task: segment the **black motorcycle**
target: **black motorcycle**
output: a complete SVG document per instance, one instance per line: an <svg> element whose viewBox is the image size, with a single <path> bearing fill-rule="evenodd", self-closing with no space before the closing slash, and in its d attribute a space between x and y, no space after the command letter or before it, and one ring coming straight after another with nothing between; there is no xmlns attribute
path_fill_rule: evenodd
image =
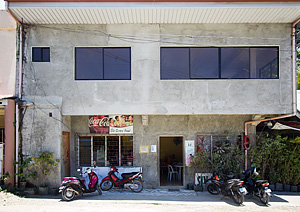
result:
<svg viewBox="0 0 300 212"><path fill-rule="evenodd" d="M231 179L234 177L231 175L226 175L225 179L224 180L220 180L218 174L214 173L212 178L208 180L207 179L206 185L207 183L207 190L210 194L214 195L218 195L219 193L223 193L223 197L228 196L232 198L234 202L240 205L244 202L244 195L246 195L247 191L243 186L242 188L243 181L239 179Z"/></svg>
<svg viewBox="0 0 300 212"><path fill-rule="evenodd" d="M244 186L247 190L249 194L251 194L257 196L263 204L267 205L269 202L270 197L272 197L271 193L271 189L268 188L269 184L267 180L255 180L255 178L258 174L258 170L254 167L254 168L247 169L244 173L245 176L243 180L244 180Z"/></svg>

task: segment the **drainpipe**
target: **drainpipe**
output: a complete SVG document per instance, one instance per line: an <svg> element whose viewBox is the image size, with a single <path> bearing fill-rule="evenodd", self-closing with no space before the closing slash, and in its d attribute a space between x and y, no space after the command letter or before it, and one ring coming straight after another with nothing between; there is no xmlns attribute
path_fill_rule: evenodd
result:
<svg viewBox="0 0 300 212"><path fill-rule="evenodd" d="M19 99L22 99L22 78L23 56L23 28L22 24L18 21L16 17L10 12L8 4L10 3L6 2L6 11L9 13L19 26L20 27L19 36L19 76L18 95ZM18 156L19 154L18 147L19 149L19 103L16 103L16 108L15 127L15 159L17 163L19 160ZM16 186L18 186L18 177L16 174L15 181ZM18 173L18 164L16 164L16 173Z"/></svg>
<svg viewBox="0 0 300 212"><path fill-rule="evenodd" d="M293 113L292 114L275 117L266 119L258 120L251 121L245 122L244 127L244 131L246 136L248 135L247 126L248 124L257 123L279 119L291 117L296 115L297 111L296 104L296 91L297 93L296 84L296 41L295 36L296 31L295 27L296 25L300 20L299 18L298 20L293 23L292 26L292 70L292 109ZM245 170L246 170L248 165L247 162L248 150L249 149L245 148Z"/></svg>

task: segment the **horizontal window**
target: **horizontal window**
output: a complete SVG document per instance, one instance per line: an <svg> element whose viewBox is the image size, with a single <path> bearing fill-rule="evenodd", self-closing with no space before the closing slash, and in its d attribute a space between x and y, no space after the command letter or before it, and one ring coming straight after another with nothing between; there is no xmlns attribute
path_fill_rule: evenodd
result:
<svg viewBox="0 0 300 212"><path fill-rule="evenodd" d="M109 48L87 47L76 47L75 50L75 79L78 80L131 80L131 63L130 48Z"/></svg>
<svg viewBox="0 0 300 212"><path fill-rule="evenodd" d="M32 61L35 62L50 62L50 48L48 47L32 47Z"/></svg>
<svg viewBox="0 0 300 212"><path fill-rule="evenodd" d="M78 142L79 145L77 149L78 153L77 152L78 158L79 166L90 166L95 163L97 167L98 166L108 166L112 165L119 166L133 166L133 136L80 136Z"/></svg>
<svg viewBox="0 0 300 212"><path fill-rule="evenodd" d="M279 49L276 47L213 47L194 47L188 48L184 47L180 48L176 47L166 47L161 49L161 79L238 79L275 79L279 78L279 70L278 63Z"/></svg>

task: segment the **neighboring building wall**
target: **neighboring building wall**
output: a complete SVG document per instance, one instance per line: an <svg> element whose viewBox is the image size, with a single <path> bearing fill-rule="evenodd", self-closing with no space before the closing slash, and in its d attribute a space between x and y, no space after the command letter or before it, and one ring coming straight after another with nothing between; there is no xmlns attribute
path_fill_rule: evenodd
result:
<svg viewBox="0 0 300 212"><path fill-rule="evenodd" d="M16 24L13 18L4 10L0 10L0 47L1 45L0 52L0 62L1 66L0 71L0 100L3 98L11 97L15 95L16 68Z"/></svg>

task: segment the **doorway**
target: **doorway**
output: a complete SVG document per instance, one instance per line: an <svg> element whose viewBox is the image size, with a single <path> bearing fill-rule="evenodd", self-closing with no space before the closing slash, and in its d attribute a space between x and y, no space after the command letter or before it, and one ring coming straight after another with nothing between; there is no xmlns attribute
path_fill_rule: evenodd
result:
<svg viewBox="0 0 300 212"><path fill-rule="evenodd" d="M171 137L160 137L159 140L159 155L160 161L159 159L160 175L160 186L182 186L183 184L184 169L183 168L183 137L178 136L174 137L170 136Z"/></svg>
<svg viewBox="0 0 300 212"><path fill-rule="evenodd" d="M63 131L62 134L62 144L63 152L62 157L64 169L64 176L70 176L70 132L67 132Z"/></svg>

